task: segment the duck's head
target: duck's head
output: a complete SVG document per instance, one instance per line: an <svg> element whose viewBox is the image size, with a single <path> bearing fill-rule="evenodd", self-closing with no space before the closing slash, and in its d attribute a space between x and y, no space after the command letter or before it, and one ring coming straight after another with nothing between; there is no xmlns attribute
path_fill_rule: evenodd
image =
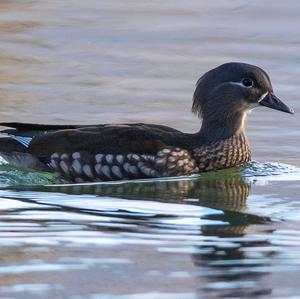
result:
<svg viewBox="0 0 300 299"><path fill-rule="evenodd" d="M193 111L205 120L217 121L224 120L235 122L240 119L244 119L246 114L254 108L263 106L288 113L293 114L293 110L283 103L279 98L275 96L270 79L266 72L259 67L249 64L232 62L224 64L211 70L206 73L198 80L193 100Z"/></svg>

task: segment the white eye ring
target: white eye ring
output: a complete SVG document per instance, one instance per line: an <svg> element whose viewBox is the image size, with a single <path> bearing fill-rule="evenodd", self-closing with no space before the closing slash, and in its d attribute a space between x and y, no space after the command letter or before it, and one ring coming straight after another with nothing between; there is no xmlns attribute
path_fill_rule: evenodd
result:
<svg viewBox="0 0 300 299"><path fill-rule="evenodd" d="M254 83L253 80L252 80L248 78L243 78L241 82L244 87L249 88L253 87Z"/></svg>
<svg viewBox="0 0 300 299"><path fill-rule="evenodd" d="M250 79L242 79L242 81L240 82L229 82L230 84L237 85L243 88L250 88L254 86L254 82ZM245 81L245 80L249 80L249 84L250 82L251 80L251 85L247 84Z"/></svg>

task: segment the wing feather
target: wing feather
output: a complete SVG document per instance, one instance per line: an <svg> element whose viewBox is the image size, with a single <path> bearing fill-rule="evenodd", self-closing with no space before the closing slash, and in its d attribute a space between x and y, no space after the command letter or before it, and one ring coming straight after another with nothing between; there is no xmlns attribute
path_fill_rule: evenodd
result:
<svg viewBox="0 0 300 299"><path fill-rule="evenodd" d="M100 153L104 154L109 153L113 154L118 153L139 153L144 154L151 153L155 153L160 149L169 145L173 145L174 142L180 140L174 136L182 136L184 134L174 129L164 126L139 124L124 124L122 125L107 125L84 127L79 128L54 131L34 137L31 142L28 149L30 153L36 156L44 158L49 156L55 152L61 153L65 152L70 153L78 151L89 151L91 154Z"/></svg>

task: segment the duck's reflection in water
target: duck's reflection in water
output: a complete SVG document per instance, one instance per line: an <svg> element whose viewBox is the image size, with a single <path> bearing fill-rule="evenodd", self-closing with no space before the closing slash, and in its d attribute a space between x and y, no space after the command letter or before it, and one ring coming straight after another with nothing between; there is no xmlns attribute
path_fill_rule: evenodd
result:
<svg viewBox="0 0 300 299"><path fill-rule="evenodd" d="M203 245L198 248L198 253L192 254L192 260L198 270L198 276L204 285L199 286L199 290L201 294L206 293L205 298L256 298L267 295L272 293L272 287L267 282L271 272L271 266L272 250L268 241L264 240L247 240L247 236L244 240L239 242L226 238L221 234L222 240L211 242L207 242L207 246ZM251 249L253 249L259 257L251 257Z"/></svg>
<svg viewBox="0 0 300 299"><path fill-rule="evenodd" d="M270 235L274 229L269 218L247 213L247 199L251 190L251 184L246 182L240 174L221 175L217 173L194 179L144 182L140 183L134 182L115 184L102 184L36 187L29 190L56 192L71 194L91 194L103 197L109 197L168 203L186 204L211 208L210 213L204 213L200 218L208 221L201 224L199 234L200 245L194 245L194 251L190 256L196 268L196 272L200 277L199 294L200 298L205 293L205 298L254 298L271 294L271 288L262 284L270 274L270 264L274 253L266 235ZM159 218L154 219L149 217L148 221L142 223L152 229L154 233L159 233L160 223ZM123 211L118 217L126 219L131 217L129 209L127 214ZM261 224L260 228L263 232L255 233L257 224ZM134 218L138 225L139 218L136 212ZM80 213L85 213L84 209L78 209ZM143 213L143 221L147 217ZM174 230L180 229L174 225ZM56 200L56 206L60 206ZM163 232L163 221L161 227ZM95 211L96 216L99 212Z"/></svg>
<svg viewBox="0 0 300 299"><path fill-rule="evenodd" d="M166 203L189 204L229 211L243 212L246 206L246 201L251 189L251 185L245 181L243 177L238 173L226 175L227 172L223 171L221 176L217 173L212 174L190 179L190 178L185 179L144 181L125 182L106 184L93 184L55 185L44 187L30 187L30 190L40 191L59 192L70 194L91 194L103 197L107 196L127 199L161 201Z"/></svg>
<svg viewBox="0 0 300 299"><path fill-rule="evenodd" d="M275 230L267 218L251 215L228 212L225 211L221 218L217 215L208 217L211 219L221 219L228 222L224 225L207 225L201 226L201 234L206 241L198 247L191 256L193 262L197 268L200 280L206 284L199 286L199 295L203 296L203 292L207 295L203 298L264 298L272 293L272 286L268 284L268 278L272 272L272 260L275 254L273 246L270 244L268 235L272 234ZM257 235L255 231L256 224L264 224Z"/></svg>
<svg viewBox="0 0 300 299"><path fill-rule="evenodd" d="M189 204L212 208L223 212L210 213L202 217L211 220L211 224L201 226L200 233L204 238L191 257L200 277L199 294L201 298L205 292L205 298L225 298L229 297L246 298L251 298L270 295L272 291L270 287L264 285L265 278L270 274L269 267L273 252L267 239L262 237L252 237L251 228L257 224L264 224L264 234L270 234L275 229L268 226L269 218L246 213L247 199L251 190L251 184L245 181L241 175L235 174L226 176L217 174L200 177L199 179L189 180L150 182L141 184L133 183L114 185L93 185L64 187L59 187L55 190L72 194L93 194L130 199L151 200L170 203Z"/></svg>

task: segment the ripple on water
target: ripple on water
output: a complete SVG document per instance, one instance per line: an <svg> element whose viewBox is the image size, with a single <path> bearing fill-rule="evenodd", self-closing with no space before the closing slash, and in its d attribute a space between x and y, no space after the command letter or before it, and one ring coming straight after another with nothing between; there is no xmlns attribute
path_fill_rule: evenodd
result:
<svg viewBox="0 0 300 299"><path fill-rule="evenodd" d="M297 175L298 170L289 166L268 163L262 164L254 162L240 169L236 168L192 177L89 184L9 186L0 190L1 203L0 224L1 256L10 258L5 264L0 265L0 276L15 279L21 283L10 287L5 284L1 290L8 294L16 294L22 290L29 294L54 294L57 290L64 291L70 281L73 298L81 298L80 291L75 280L79 275L85 285L89 286L84 293L84 298L113 298L110 285L114 282L121 294L114 298L175 298L196 298L194 290L201 288L200 294L205 298L214 297L239 297L270 296L272 289L267 281L279 279L285 273L293 276L299 269L300 236L293 224L281 222L282 217L295 220L297 215L297 199L288 193L284 200L279 187L274 193L274 186L280 182L270 180L269 184L257 184L260 180L264 182L275 176ZM299 187L297 182L289 182L298 194ZM30 285L27 281L28 277L38 285ZM128 290L128 285L135 290L133 295ZM48 289L49 280L54 287ZM158 290L156 294L145 290Z"/></svg>
<svg viewBox="0 0 300 299"><path fill-rule="evenodd" d="M294 166L282 163L277 163L267 162L263 163L252 161L243 166L221 171L207 173L198 175L190 176L190 180L202 178L200 176L211 177L216 177L232 175L238 175L238 174L252 182L258 181L265 182L273 180L300 180L300 169ZM59 178L54 173L38 172L27 169L21 169L10 165L4 160L0 160L0 185L5 186L30 185L39 185L56 184L60 182ZM135 184L135 182L139 183L153 181L162 181L186 179L188 177L174 177L170 178L146 179L129 181ZM115 182L110 182L79 184L73 184L78 186L96 184L121 184L128 181L113 181Z"/></svg>

